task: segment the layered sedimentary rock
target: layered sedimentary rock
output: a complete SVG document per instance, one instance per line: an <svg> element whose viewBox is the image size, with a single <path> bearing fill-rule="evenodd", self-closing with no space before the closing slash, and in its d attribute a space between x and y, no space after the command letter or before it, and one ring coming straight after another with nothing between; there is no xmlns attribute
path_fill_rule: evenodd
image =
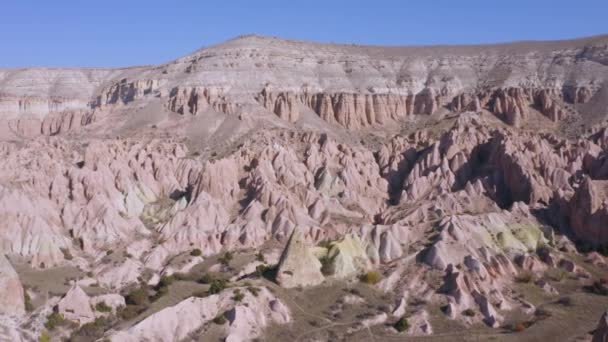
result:
<svg viewBox="0 0 608 342"><path fill-rule="evenodd" d="M126 105L138 106L160 100L168 111L184 114L196 114L211 110L222 113L242 115L262 111L272 113L289 122L300 120L302 108L308 108L327 122L352 129L391 124L411 115L432 114L447 109L455 112L489 110L510 125L521 126L537 111L553 121L560 122L583 108L573 106L589 102L597 94L608 77L608 68L601 62L607 46L605 36L535 45L526 43L459 47L390 48L318 44L255 36L244 36L194 53L163 65L112 70L34 69L9 70L0 72L0 111L2 119L19 120L43 119L61 112L86 111L85 116L98 115ZM36 130L36 134L49 134L48 130ZM533 80L527 76L532 73L539 76Z"/></svg>
<svg viewBox="0 0 608 342"><path fill-rule="evenodd" d="M263 326L289 323L292 301L282 301L300 286L304 295L320 290L316 286L351 285L366 273L370 293L387 292L379 311L362 318L360 324L338 323L353 334L376 325L391 325L408 314L411 327L405 334L426 335L438 329L427 305L442 306L441 318L467 327L481 322L493 327L501 326L512 309L533 315L535 307L518 296L515 282L529 274L530 284L552 297L564 286L553 286L545 273L559 269L573 282L594 276L585 269L606 264L600 255L579 256L571 239L594 245L606 245L608 157L608 131L600 113L579 135L563 135L558 125L587 124L587 104L601 109L605 68L606 37L561 42L511 44L479 47L377 48L313 44L253 36L236 39L159 66L100 71L40 70L0 71L0 118L3 124L0 159L0 250L20 265L4 263L6 287L11 289L0 322L12 336L32 339L18 327L28 325L38 334L54 305L66 318L83 324L107 314L90 309L103 301L114 314L126 302L122 296L137 286L148 286L149 301L161 292L193 288L208 291L212 284L196 284L190 271L229 275L233 288L184 300L140 319L120 323L103 337L120 340L204 338L218 314L230 322L209 333L233 340L264 336ZM85 276L65 294L53 296L33 312L24 315L24 291L13 269L52 273L58 266ZM274 269L279 291L244 289L262 284ZM345 306L364 301L353 292L343 302ZM31 287L27 289L39 301L47 295ZM179 283L165 286L171 274ZM232 292L239 287L245 297Z"/></svg>

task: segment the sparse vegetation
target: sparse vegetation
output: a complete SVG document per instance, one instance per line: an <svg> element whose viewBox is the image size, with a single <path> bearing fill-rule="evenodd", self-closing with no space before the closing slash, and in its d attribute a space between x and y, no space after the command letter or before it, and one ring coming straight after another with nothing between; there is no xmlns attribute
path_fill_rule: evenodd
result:
<svg viewBox="0 0 608 342"><path fill-rule="evenodd" d="M130 320L136 317L147 308L144 306L128 305L125 307L123 307L118 310L118 315L121 319L126 320Z"/></svg>
<svg viewBox="0 0 608 342"><path fill-rule="evenodd" d="M326 276L331 275L332 271L332 258L331 258L328 256L324 256L319 259L319 262L320 260L322 266L321 268L321 272Z"/></svg>
<svg viewBox="0 0 608 342"><path fill-rule="evenodd" d="M360 279L364 283L372 285L376 284L382 279L382 275L377 271L369 271L361 276Z"/></svg>
<svg viewBox="0 0 608 342"><path fill-rule="evenodd" d="M332 240L325 239L321 241L318 244L319 247L327 248L327 249L331 248Z"/></svg>
<svg viewBox="0 0 608 342"><path fill-rule="evenodd" d="M262 252L258 252L255 257L258 262L266 263L265 257L264 256Z"/></svg>
<svg viewBox="0 0 608 342"><path fill-rule="evenodd" d="M260 265L256 267L256 275L261 278L265 278L270 280L274 280L276 276L276 272L277 268L276 266L264 265Z"/></svg>
<svg viewBox="0 0 608 342"><path fill-rule="evenodd" d="M200 256L202 255L202 251L198 248L194 248L196 249L193 249L190 253L191 256L195 257Z"/></svg>
<svg viewBox="0 0 608 342"><path fill-rule="evenodd" d="M141 286L131 291L125 296L125 300L128 305L136 305L138 306L147 304L148 300L148 291L144 284Z"/></svg>
<svg viewBox="0 0 608 342"><path fill-rule="evenodd" d="M98 317L92 322L85 324L72 334L70 340L79 340L75 338L78 337L85 338L88 340L96 340L102 337L105 331L109 324L111 324L112 320L103 316L100 317Z"/></svg>
<svg viewBox="0 0 608 342"><path fill-rule="evenodd" d="M232 252L228 251L226 252L225 252L223 256L218 259L218 261L222 264L226 266L229 266L230 262L233 260L233 256Z"/></svg>
<svg viewBox="0 0 608 342"><path fill-rule="evenodd" d="M237 302L241 302L244 298L244 294L239 290L241 289L235 289L233 293L232 301L233 300Z"/></svg>
<svg viewBox="0 0 608 342"><path fill-rule="evenodd" d="M56 312L52 312L51 314L47 316L47 320L44 325L46 329L50 331L54 330L57 327L65 324L66 322L65 318L60 313Z"/></svg>
<svg viewBox="0 0 608 342"><path fill-rule="evenodd" d="M73 258L73 257L70 251L66 248L62 248L60 249L63 255L65 260L72 260Z"/></svg>
<svg viewBox="0 0 608 342"><path fill-rule="evenodd" d="M406 331L408 330L410 326L408 321L406 317L401 317L394 325L394 327L397 331L402 332Z"/></svg>
<svg viewBox="0 0 608 342"><path fill-rule="evenodd" d="M255 297L257 297L259 293L259 288L254 287L250 286L246 288L248 289L247 290Z"/></svg>
<svg viewBox="0 0 608 342"><path fill-rule="evenodd" d="M204 273L197 281L198 283L203 284L211 284L211 282L215 279L212 275L208 273Z"/></svg>
<svg viewBox="0 0 608 342"><path fill-rule="evenodd" d="M550 268L544 273L544 277L552 281L559 282L566 278L567 274L568 273L564 270L560 268Z"/></svg>
<svg viewBox="0 0 608 342"><path fill-rule="evenodd" d="M40 342L51 342L51 338L48 332L47 331L43 331L39 337L38 340Z"/></svg>
<svg viewBox="0 0 608 342"><path fill-rule="evenodd" d="M161 286L163 287L158 287L154 290L156 291L154 295L149 299L153 302L155 302L156 301L168 293L168 287L166 286Z"/></svg>
<svg viewBox="0 0 608 342"><path fill-rule="evenodd" d="M220 325L222 325L226 323L226 320L223 314L217 316L213 319L213 323Z"/></svg>
<svg viewBox="0 0 608 342"><path fill-rule="evenodd" d="M174 280L173 276L169 276L163 275L160 279L157 285L158 288L162 287L166 287L170 286L173 282Z"/></svg>
<svg viewBox="0 0 608 342"><path fill-rule="evenodd" d="M226 288L227 288L228 284L227 280L223 279L214 279L210 284L210 286L208 292L210 294L216 294L222 291Z"/></svg>
<svg viewBox="0 0 608 342"><path fill-rule="evenodd" d="M27 312L29 312L33 311L34 307L31 301L31 298L28 293L27 290L24 290L24 305Z"/></svg>
<svg viewBox="0 0 608 342"><path fill-rule="evenodd" d="M531 283L534 279L534 273L530 271L521 271L515 278L516 282L521 283Z"/></svg>
<svg viewBox="0 0 608 342"><path fill-rule="evenodd" d="M590 285L584 286L584 290L590 293L603 296L608 296L608 285L606 280L604 279L600 279L595 281Z"/></svg>
<svg viewBox="0 0 608 342"><path fill-rule="evenodd" d="M538 320L542 320L548 318L552 316L552 312L548 310L545 308L540 307L535 310L534 314L537 319Z"/></svg>
<svg viewBox="0 0 608 342"><path fill-rule="evenodd" d="M95 305L95 309L100 312L111 312L112 310L113 309L109 306L103 301L101 301Z"/></svg>
<svg viewBox="0 0 608 342"><path fill-rule="evenodd" d="M472 317L476 315L474 314L476 314L474 310L470 308L469 308L465 310L461 313L465 316Z"/></svg>

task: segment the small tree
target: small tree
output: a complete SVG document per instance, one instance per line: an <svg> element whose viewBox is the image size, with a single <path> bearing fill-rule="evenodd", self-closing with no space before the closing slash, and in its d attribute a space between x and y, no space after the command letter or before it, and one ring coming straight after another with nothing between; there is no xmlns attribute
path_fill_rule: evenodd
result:
<svg viewBox="0 0 608 342"><path fill-rule="evenodd" d="M126 303L130 305L144 305L147 303L148 299L148 292L146 288L142 285L142 286L129 292L125 298Z"/></svg>
<svg viewBox="0 0 608 342"><path fill-rule="evenodd" d="M234 301L239 302L243 300L244 298L244 294L240 292L240 290L239 289L235 289L233 293L233 297L232 298Z"/></svg>
<svg viewBox="0 0 608 342"><path fill-rule="evenodd" d="M96 310L100 312L111 312L112 310L113 309L109 306L103 301L97 303L95 307Z"/></svg>
<svg viewBox="0 0 608 342"><path fill-rule="evenodd" d="M394 327L397 331L402 332L407 331L409 328L409 323L405 316L401 318L395 323Z"/></svg>
<svg viewBox="0 0 608 342"><path fill-rule="evenodd" d="M369 271L361 276L360 278L362 282L372 285L378 283L381 279L382 277L380 273L376 271Z"/></svg>
<svg viewBox="0 0 608 342"><path fill-rule="evenodd" d="M220 263L226 266L229 266L230 262L233 260L233 256L232 252L228 251L226 252L225 252L223 256L217 260L220 262Z"/></svg>
<svg viewBox="0 0 608 342"><path fill-rule="evenodd" d="M216 294L222 291L226 288L228 284L226 280L224 279L214 279L211 283L208 291L210 295L211 294Z"/></svg>
<svg viewBox="0 0 608 342"><path fill-rule="evenodd" d="M58 326L65 324L65 320L63 316L59 313L57 312L52 312L51 314L47 316L47 320L44 325L47 329L51 331L55 329Z"/></svg>

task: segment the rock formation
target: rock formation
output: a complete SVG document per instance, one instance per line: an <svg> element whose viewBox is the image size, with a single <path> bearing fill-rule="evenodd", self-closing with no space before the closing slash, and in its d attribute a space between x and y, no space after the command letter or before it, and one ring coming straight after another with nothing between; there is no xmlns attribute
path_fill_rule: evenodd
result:
<svg viewBox="0 0 608 342"><path fill-rule="evenodd" d="M64 318L70 321L76 322L80 324L85 324L94 320L95 316L90 304L90 297L75 283L66 294L59 302L57 306L58 308L58 312L63 315Z"/></svg>
<svg viewBox="0 0 608 342"><path fill-rule="evenodd" d="M164 309L152 315L128 329L117 332L110 336L111 341L154 341L183 340L199 329L203 336L210 327L208 323L216 317L223 316L228 322L222 337L227 341L237 341L250 340L259 336L263 328L271 324L287 324L291 319L290 313L286 306L265 288L261 288L255 296L242 287L241 292L246 296L239 302L235 302L232 298L233 289L227 290L219 294L203 298L190 297L173 306Z"/></svg>
<svg viewBox="0 0 608 342"><path fill-rule="evenodd" d="M22 315L25 311L24 300L24 291L18 275L4 255L5 254L0 254L0 285L3 290L0 296L0 312L6 314Z"/></svg>
<svg viewBox="0 0 608 342"><path fill-rule="evenodd" d="M276 280L282 286L288 288L299 286L312 286L320 284L324 279L321 269L321 264L312 251L306 244L304 236L300 230L296 228L289 239L277 266L277 271Z"/></svg>
<svg viewBox="0 0 608 342"><path fill-rule="evenodd" d="M0 248L12 262L0 257L0 303L0 338L31 340L37 338L55 304L63 316L90 329L109 316L143 315L136 320L123 320L98 336L119 341L199 338L214 335L233 341L285 333L297 303L287 299L313 297L331 287L344 285L352 292L338 294L336 307L378 301L377 312L361 314L360 324L353 324L328 302L312 326L336 321L336 329L354 336L409 316L409 335L441 333L444 325L501 327L513 309L532 317L535 307L520 297L517 282L526 282L551 297L569 286L591 282L607 263L599 253L608 242L605 224L608 220L608 125L605 120L608 41L605 36L558 42L498 44L492 46L389 48L308 43L248 35L207 48L163 65L117 69L35 69L0 70ZM62 293L49 294L36 281L37 274L75 272L52 287ZM121 296L139 287L144 295L142 308ZM78 331L71 325L51 332L58 339ZM24 285L37 304L26 314ZM276 284L268 283L269 270L276 270ZM368 272L367 284L360 284L357 276ZM556 287L554 277L573 284ZM452 321L430 327L434 319ZM157 307L142 311L152 300ZM81 279L69 289L62 285ZM441 314L428 308L442 306ZM591 248L598 252L579 256ZM92 310L99 304L105 312Z"/></svg>

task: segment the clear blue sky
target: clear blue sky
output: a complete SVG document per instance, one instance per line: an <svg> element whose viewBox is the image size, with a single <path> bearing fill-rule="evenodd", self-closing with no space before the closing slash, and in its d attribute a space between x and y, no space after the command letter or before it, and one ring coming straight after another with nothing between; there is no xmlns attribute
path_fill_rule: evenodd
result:
<svg viewBox="0 0 608 342"><path fill-rule="evenodd" d="M3 0L0 9L0 67L33 66L122 66L159 63L171 60L204 46L217 43L240 34L251 33L318 41L386 45L464 44L536 39L558 39L608 33L608 0L415 0L367 0L363 1L299 0L200 1L188 0L141 1L135 0L72 1L62 0Z"/></svg>

